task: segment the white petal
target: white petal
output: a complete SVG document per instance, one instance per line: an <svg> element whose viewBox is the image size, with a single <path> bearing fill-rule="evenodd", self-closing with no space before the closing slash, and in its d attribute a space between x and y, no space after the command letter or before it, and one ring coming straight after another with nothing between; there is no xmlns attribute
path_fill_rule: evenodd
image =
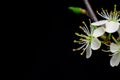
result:
<svg viewBox="0 0 120 80"><path fill-rule="evenodd" d="M110 61L110 65L113 66L111 67L118 66L120 62L120 53L116 53L118 54L113 55Z"/></svg>
<svg viewBox="0 0 120 80"><path fill-rule="evenodd" d="M106 20L102 20L95 22L91 23L91 25L95 26L99 26L103 25L107 22L109 21Z"/></svg>
<svg viewBox="0 0 120 80"><path fill-rule="evenodd" d="M86 50L86 58L90 58L92 54L91 45L88 45L87 49Z"/></svg>
<svg viewBox="0 0 120 80"><path fill-rule="evenodd" d="M108 21L105 25L106 29L106 32L111 33L112 33L116 32L119 28L119 23L111 21L109 23Z"/></svg>
<svg viewBox="0 0 120 80"><path fill-rule="evenodd" d="M112 53L116 53L114 52L118 51L119 47L114 43L111 43L110 46L110 50Z"/></svg>
<svg viewBox="0 0 120 80"><path fill-rule="evenodd" d="M93 33L94 38L95 37L98 37L102 36L105 32L105 28L104 27L100 27L96 29L95 29Z"/></svg>
<svg viewBox="0 0 120 80"><path fill-rule="evenodd" d="M91 48L94 50L96 50L100 48L101 44L101 43L97 38L93 38L91 44Z"/></svg>

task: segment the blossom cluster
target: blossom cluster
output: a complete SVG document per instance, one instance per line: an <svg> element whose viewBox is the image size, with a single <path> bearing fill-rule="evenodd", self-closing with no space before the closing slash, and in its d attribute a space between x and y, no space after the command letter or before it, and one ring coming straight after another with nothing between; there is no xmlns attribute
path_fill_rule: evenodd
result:
<svg viewBox="0 0 120 80"><path fill-rule="evenodd" d="M77 43L83 45L78 48L77 49L73 49L73 51L80 50L82 49L83 50L81 54L82 55L86 50L86 58L90 58L92 54L92 50L96 50L100 49L102 44L105 44L108 48L109 46L108 50L102 50L105 52L109 52L113 53L111 54L110 65L113 66L111 67L118 66L120 62L120 21L119 23L120 19L119 14L120 14L119 11L116 10L116 5L114 5L114 11L111 11L109 14L107 10L102 9L102 11L100 14L97 10L98 15L99 15L105 19L103 20L101 20L94 22L91 23L90 21L90 26L88 27L85 22L83 22L84 26L82 27L81 25L80 28L81 29L83 30L85 34L81 34L77 33L74 34L80 37L79 40L74 40L74 43ZM117 34L118 37L116 37L118 38L114 37L114 33ZM100 38L103 40L98 39Z"/></svg>

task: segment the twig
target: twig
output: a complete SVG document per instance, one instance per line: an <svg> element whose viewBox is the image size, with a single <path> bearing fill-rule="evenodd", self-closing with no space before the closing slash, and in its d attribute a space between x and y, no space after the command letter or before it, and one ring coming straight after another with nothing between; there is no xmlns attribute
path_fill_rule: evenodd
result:
<svg viewBox="0 0 120 80"><path fill-rule="evenodd" d="M88 11L89 16L95 21L99 21L98 20L92 9L90 4L88 0L83 0L85 4Z"/></svg>

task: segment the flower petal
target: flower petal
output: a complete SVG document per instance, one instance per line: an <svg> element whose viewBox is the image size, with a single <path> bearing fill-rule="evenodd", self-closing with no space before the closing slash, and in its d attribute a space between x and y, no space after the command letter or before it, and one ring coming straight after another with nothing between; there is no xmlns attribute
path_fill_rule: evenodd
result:
<svg viewBox="0 0 120 80"><path fill-rule="evenodd" d="M88 45L87 49L86 50L86 58L90 58L92 54L91 45Z"/></svg>
<svg viewBox="0 0 120 80"><path fill-rule="evenodd" d="M95 26L99 26L103 25L109 21L106 20L102 20L95 22L91 23L91 25Z"/></svg>
<svg viewBox="0 0 120 80"><path fill-rule="evenodd" d="M113 66L111 67L118 66L120 62L120 53L116 53L114 56L114 53L110 61L110 65Z"/></svg>
<svg viewBox="0 0 120 80"><path fill-rule="evenodd" d="M95 37L98 37L102 36L105 32L105 28L104 27L100 27L96 29L95 29L93 33L94 38Z"/></svg>
<svg viewBox="0 0 120 80"><path fill-rule="evenodd" d="M111 22L107 22L105 25L106 29L104 30L109 33L113 33L117 31L119 28L119 23L117 22L109 21Z"/></svg>
<svg viewBox="0 0 120 80"><path fill-rule="evenodd" d="M100 48L101 44L101 43L97 38L93 38L91 44L91 48L94 50L96 50Z"/></svg>
<svg viewBox="0 0 120 80"><path fill-rule="evenodd" d="M111 43L110 46L110 50L112 53L116 53L114 52L118 51L119 47L114 43Z"/></svg>

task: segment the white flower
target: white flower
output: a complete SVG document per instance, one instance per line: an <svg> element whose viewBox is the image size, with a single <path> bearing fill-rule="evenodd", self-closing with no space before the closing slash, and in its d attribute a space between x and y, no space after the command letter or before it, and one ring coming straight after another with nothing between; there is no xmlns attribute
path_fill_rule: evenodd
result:
<svg viewBox="0 0 120 80"><path fill-rule="evenodd" d="M80 54L82 55L86 49L86 58L90 58L92 54L92 50L96 50L100 48L101 44L101 43L98 39L97 37L99 37L104 34L104 28L102 27L100 27L94 30L94 27L90 27L90 31L88 28L84 22L83 22L85 26L84 27L80 27L86 34L86 35L75 33L77 36L81 36L80 37L79 41L74 40L75 44L76 43L82 44L82 46L76 49L73 49L73 51L74 51L78 50L83 49L83 52Z"/></svg>
<svg viewBox="0 0 120 80"><path fill-rule="evenodd" d="M98 26L105 25L105 31L109 33L113 33L117 31L119 29L120 23L119 24L120 19L117 11L116 10L116 4L114 7L114 12L110 12L110 13L109 15L107 9L106 11L102 9L101 15L97 10L97 13L102 17L106 19L107 20L101 20L93 23L90 25Z"/></svg>
<svg viewBox="0 0 120 80"><path fill-rule="evenodd" d="M111 43L110 47L110 51L113 53L112 56L111 61L110 59L110 64L112 67L117 66L119 65L120 61L120 43L114 44L116 43Z"/></svg>

